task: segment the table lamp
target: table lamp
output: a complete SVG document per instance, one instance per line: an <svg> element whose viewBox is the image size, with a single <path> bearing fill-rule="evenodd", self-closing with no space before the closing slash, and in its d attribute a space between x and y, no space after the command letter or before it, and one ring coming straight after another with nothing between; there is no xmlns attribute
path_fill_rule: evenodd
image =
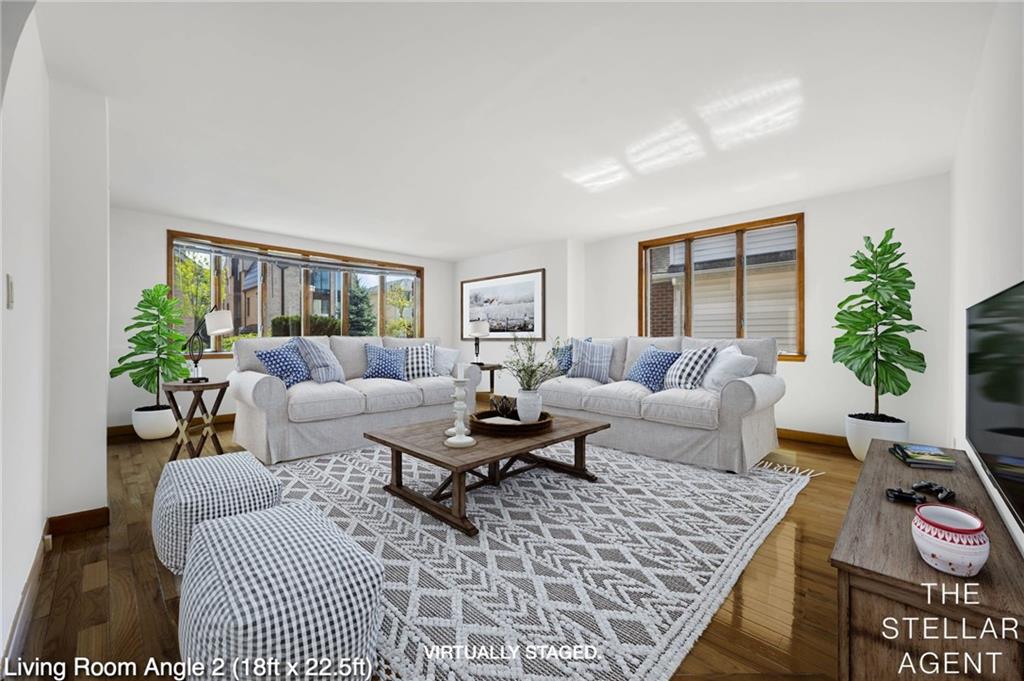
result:
<svg viewBox="0 0 1024 681"><path fill-rule="evenodd" d="M205 328L208 337L220 336L230 333L234 328L232 316L230 310L220 310L213 306L193 332L186 343L188 354L193 364L190 376L185 379L185 383L204 383L210 380L203 376L199 363L203 356L205 348L205 343L199 332Z"/></svg>
<svg viewBox="0 0 1024 681"><path fill-rule="evenodd" d="M469 324L469 330L468 335L474 339L475 360L473 363L477 365L484 365L479 359L480 345L480 338L488 336L490 332L489 322L486 319L481 321L471 321Z"/></svg>

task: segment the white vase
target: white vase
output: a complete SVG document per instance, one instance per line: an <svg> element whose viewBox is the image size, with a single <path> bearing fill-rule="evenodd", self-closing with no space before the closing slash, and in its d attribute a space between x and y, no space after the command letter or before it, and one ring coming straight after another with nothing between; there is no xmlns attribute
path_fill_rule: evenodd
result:
<svg viewBox="0 0 1024 681"><path fill-rule="evenodd" d="M521 422L530 423L538 421L540 417L542 406L542 399L540 393L535 390L519 390L516 403L518 415Z"/></svg>
<svg viewBox="0 0 1024 681"><path fill-rule="evenodd" d="M145 440L161 439L173 435L177 430L177 424L172 411L169 406L161 405L161 409L137 408L132 412L132 425L138 437Z"/></svg>
<svg viewBox="0 0 1024 681"><path fill-rule="evenodd" d="M909 436L909 424L905 422L877 422L854 418L847 415L845 428L848 445L855 457L860 461L864 461L872 439L878 439L896 441L906 441Z"/></svg>

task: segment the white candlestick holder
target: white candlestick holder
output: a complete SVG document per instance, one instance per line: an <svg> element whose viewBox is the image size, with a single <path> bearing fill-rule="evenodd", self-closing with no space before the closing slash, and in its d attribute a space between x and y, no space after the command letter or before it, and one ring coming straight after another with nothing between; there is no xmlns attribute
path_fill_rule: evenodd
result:
<svg viewBox="0 0 1024 681"><path fill-rule="evenodd" d="M469 431L465 423L467 405L465 400L466 396L466 386L468 379L457 377L454 381L455 388L453 397L455 401L453 407L455 418L453 427L444 432L449 436L445 441L446 446L454 448L464 448L472 446L477 442L469 435Z"/></svg>

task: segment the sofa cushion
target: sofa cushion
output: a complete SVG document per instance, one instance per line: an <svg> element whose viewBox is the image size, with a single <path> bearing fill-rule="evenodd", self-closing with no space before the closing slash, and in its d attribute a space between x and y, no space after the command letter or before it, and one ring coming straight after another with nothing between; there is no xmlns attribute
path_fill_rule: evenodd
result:
<svg viewBox="0 0 1024 681"><path fill-rule="evenodd" d="M641 400L652 394L651 390L641 384L631 381L618 381L598 386L588 391L583 395L583 409L594 413L633 418L641 418Z"/></svg>
<svg viewBox="0 0 1024 681"><path fill-rule="evenodd" d="M296 341L298 350L309 370L311 378L317 383L338 382L344 382L345 378L342 367L326 341L322 343L305 337L297 337Z"/></svg>
<svg viewBox="0 0 1024 681"><path fill-rule="evenodd" d="M666 373L681 356L679 352L659 349L650 345L637 359L627 371L626 379L643 385L655 392L662 390L665 386ZM703 349L697 352L713 352L713 349Z"/></svg>
<svg viewBox="0 0 1024 681"><path fill-rule="evenodd" d="M543 382L538 390L541 395L543 405L567 409L582 410L583 395L591 389L601 385L598 381L588 378L570 378L563 375Z"/></svg>
<svg viewBox="0 0 1024 681"><path fill-rule="evenodd" d="M384 348L398 348L428 344L436 346L440 343L440 337L434 337L425 338L419 337L405 338L401 337L383 337L381 340Z"/></svg>
<svg viewBox="0 0 1024 681"><path fill-rule="evenodd" d="M344 374L348 378L363 376L367 368L367 362L365 346L366 344L382 347L382 341L380 337L358 337L332 336L329 340L330 347L341 364Z"/></svg>
<svg viewBox="0 0 1024 681"><path fill-rule="evenodd" d="M420 406L423 402L423 392L416 386L407 382L384 378L350 379L346 384L360 392L365 396L365 413L376 413L400 410Z"/></svg>
<svg viewBox="0 0 1024 681"><path fill-rule="evenodd" d="M265 350L258 350L254 353L264 366L265 373L275 376L281 379L288 388L300 382L311 380L309 368L299 352L297 342L293 340L276 348Z"/></svg>
<svg viewBox="0 0 1024 681"><path fill-rule="evenodd" d="M690 390L677 388L664 390L650 395L641 401L641 414L643 419L650 421L672 425L712 430L718 428L719 397L717 393L703 389Z"/></svg>
<svg viewBox="0 0 1024 681"><path fill-rule="evenodd" d="M611 380L608 375L614 349L612 345L573 339L573 360L567 375L571 378L590 378L602 383L607 383Z"/></svg>
<svg viewBox="0 0 1024 681"><path fill-rule="evenodd" d="M730 345L717 353L714 359L703 378L702 387L715 392L720 392L729 381L740 378L744 378L752 375L757 365L757 358L742 354L736 345Z"/></svg>
<svg viewBox="0 0 1024 681"><path fill-rule="evenodd" d="M435 346L434 357L434 367L435 375L440 376L452 376L461 354L462 350Z"/></svg>
<svg viewBox="0 0 1024 681"><path fill-rule="evenodd" d="M405 358L405 376L406 380L435 376L436 375L434 366L435 346L431 344L421 344L419 345L411 345L404 348Z"/></svg>
<svg viewBox="0 0 1024 681"><path fill-rule="evenodd" d="M730 345L735 344L742 354L757 358L757 364L754 373L776 374L778 358L776 338L755 339L751 338L739 339L703 339L688 337L683 337L681 346L683 351L711 345L720 351Z"/></svg>
<svg viewBox="0 0 1024 681"><path fill-rule="evenodd" d="M673 352L680 352L682 336L676 336L672 337L628 337L624 362L624 371L623 376L627 375L640 355L650 347L652 346L658 349Z"/></svg>
<svg viewBox="0 0 1024 681"><path fill-rule="evenodd" d="M366 344L365 349L367 356L367 368L362 378L384 378L402 381L407 381L405 367L407 348L384 348Z"/></svg>
<svg viewBox="0 0 1024 681"><path fill-rule="evenodd" d="M240 371L256 371L260 373L266 373L263 365L256 355L256 351L275 349L291 341L291 337L282 336L280 337L245 338L237 339L232 346L232 353L234 357L236 369ZM306 336L309 340L326 345L329 339L325 336Z"/></svg>
<svg viewBox="0 0 1024 681"><path fill-rule="evenodd" d="M424 406L445 404L451 404L454 400L453 396L454 390L454 378L450 376L435 376L431 377L423 377L410 380L409 383L415 386L421 390L423 397L422 403Z"/></svg>
<svg viewBox="0 0 1024 681"><path fill-rule="evenodd" d="M609 367L609 378L613 381L621 381L625 375L625 365L627 345L627 337L614 337L602 338L594 337L591 342L604 344L613 346L613 351L611 361Z"/></svg>
<svg viewBox="0 0 1024 681"><path fill-rule="evenodd" d="M707 372L715 358L717 350L710 346L684 351L667 371L664 381L664 387L672 389L678 388L691 389L700 388Z"/></svg>
<svg viewBox="0 0 1024 681"><path fill-rule="evenodd" d="M363 413L365 405L364 395L351 387L338 382L317 383L313 381L305 381L288 388L288 404L287 408L289 419L293 422L307 422L329 420Z"/></svg>

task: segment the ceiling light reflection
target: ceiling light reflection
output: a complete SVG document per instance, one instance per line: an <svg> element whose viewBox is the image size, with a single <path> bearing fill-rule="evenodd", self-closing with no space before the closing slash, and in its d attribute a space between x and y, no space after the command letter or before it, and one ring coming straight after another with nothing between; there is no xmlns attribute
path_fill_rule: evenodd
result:
<svg viewBox="0 0 1024 681"><path fill-rule="evenodd" d="M595 163L564 173L563 176L590 192L599 192L613 187L631 178L629 171L617 160L613 158L607 158Z"/></svg>
<svg viewBox="0 0 1024 681"><path fill-rule="evenodd" d="M682 120L677 119L646 137L628 146L626 150L626 158L631 167L641 174L648 174L678 165L688 161L705 157L705 152L702 142L695 132Z"/></svg>
<svg viewBox="0 0 1024 681"><path fill-rule="evenodd" d="M708 127L714 144L719 149L726 150L742 144L790 129L799 124L804 101L800 79L794 77L775 81L721 98L698 108L698 113Z"/></svg>

